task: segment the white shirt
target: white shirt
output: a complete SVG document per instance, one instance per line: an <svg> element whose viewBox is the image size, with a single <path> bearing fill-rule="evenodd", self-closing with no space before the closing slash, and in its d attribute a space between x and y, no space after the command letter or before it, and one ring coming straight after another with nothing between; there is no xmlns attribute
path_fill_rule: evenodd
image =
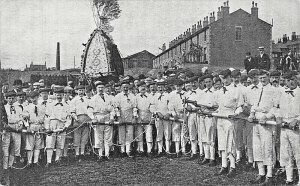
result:
<svg viewBox="0 0 300 186"><path fill-rule="evenodd" d="M71 113L75 113L76 115L87 114L88 114L89 103L90 101L85 97L75 96L70 102L70 111Z"/></svg>
<svg viewBox="0 0 300 186"><path fill-rule="evenodd" d="M293 119L300 119L300 88L295 88L297 89L291 90L289 89L282 93L279 100L279 110L278 117L282 117L284 121L289 122Z"/></svg>

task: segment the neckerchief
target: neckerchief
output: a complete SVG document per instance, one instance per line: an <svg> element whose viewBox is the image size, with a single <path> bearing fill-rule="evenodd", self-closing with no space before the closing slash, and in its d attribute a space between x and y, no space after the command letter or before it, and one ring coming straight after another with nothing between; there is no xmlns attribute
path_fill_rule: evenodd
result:
<svg viewBox="0 0 300 186"><path fill-rule="evenodd" d="M292 95L293 98L294 96L294 91L293 90L284 91L287 92L285 93Z"/></svg>
<svg viewBox="0 0 300 186"><path fill-rule="evenodd" d="M62 106L64 105L60 102L58 103L56 103L55 106L59 105ZM66 101L66 103L67 103L67 102Z"/></svg>

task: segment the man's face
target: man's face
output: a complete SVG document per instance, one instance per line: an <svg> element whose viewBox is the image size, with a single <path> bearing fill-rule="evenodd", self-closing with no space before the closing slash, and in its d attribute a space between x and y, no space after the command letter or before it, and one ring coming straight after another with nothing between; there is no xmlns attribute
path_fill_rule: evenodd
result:
<svg viewBox="0 0 300 186"><path fill-rule="evenodd" d="M280 77L278 76L274 76L270 77L270 81L272 84L275 80L278 84Z"/></svg>
<svg viewBox="0 0 300 186"><path fill-rule="evenodd" d="M86 96L89 98L91 98L93 94L92 95L92 91L88 91L87 93L86 91Z"/></svg>
<svg viewBox="0 0 300 186"><path fill-rule="evenodd" d="M199 82L197 81L193 81L192 84L193 89L197 89L199 86Z"/></svg>
<svg viewBox="0 0 300 186"><path fill-rule="evenodd" d="M269 76L266 74L262 75L260 75L259 78L259 80L263 86L267 85L269 82Z"/></svg>
<svg viewBox="0 0 300 186"><path fill-rule="evenodd" d="M12 105L14 100L14 97L7 97L6 99L9 105Z"/></svg>
<svg viewBox="0 0 300 186"><path fill-rule="evenodd" d="M124 84L123 83L122 88L124 92L128 92L129 88L129 84Z"/></svg>
<svg viewBox="0 0 300 186"><path fill-rule="evenodd" d="M55 94L57 101L61 102L63 98L63 93L55 93ZM65 95L66 95L66 94L65 93Z"/></svg>
<svg viewBox="0 0 300 186"><path fill-rule="evenodd" d="M24 96L17 96L17 100L19 103L23 103L24 99Z"/></svg>
<svg viewBox="0 0 300 186"><path fill-rule="evenodd" d="M102 94L104 90L104 85L98 85L96 88L98 94Z"/></svg>
<svg viewBox="0 0 300 186"><path fill-rule="evenodd" d="M182 90L182 85L175 85L175 88L177 92L181 92Z"/></svg>
<svg viewBox="0 0 300 186"><path fill-rule="evenodd" d="M29 98L29 99L31 103L36 104L37 104L38 98L38 96L31 98Z"/></svg>
<svg viewBox="0 0 300 186"><path fill-rule="evenodd" d="M77 92L80 97L84 96L85 92L85 89L78 89Z"/></svg>
<svg viewBox="0 0 300 186"><path fill-rule="evenodd" d="M222 82L225 86L227 86L231 83L231 79L230 76L225 77L221 75L219 76Z"/></svg>
<svg viewBox="0 0 300 186"><path fill-rule="evenodd" d="M3 85L2 88L2 92L4 93L8 92L8 87L9 89L8 85Z"/></svg>
<svg viewBox="0 0 300 186"><path fill-rule="evenodd" d="M292 90L296 88L297 88L297 81L295 77L294 79L288 80L287 78L286 82L287 86Z"/></svg>
<svg viewBox="0 0 300 186"><path fill-rule="evenodd" d="M221 81L216 81L218 82L215 82L213 86L214 86L215 90L219 90L222 86L222 85Z"/></svg>
<svg viewBox="0 0 300 186"><path fill-rule="evenodd" d="M134 83L134 84L136 87L139 82L139 80L135 80Z"/></svg>
<svg viewBox="0 0 300 186"><path fill-rule="evenodd" d="M193 88L191 83L189 83L185 85L185 87L187 91L192 90L192 88Z"/></svg>
<svg viewBox="0 0 300 186"><path fill-rule="evenodd" d="M143 96L145 94L146 90L145 86L140 86L138 90L139 90L139 91Z"/></svg>
<svg viewBox="0 0 300 186"><path fill-rule="evenodd" d="M285 86L285 78L281 77L280 76L279 83L280 86Z"/></svg>
<svg viewBox="0 0 300 186"><path fill-rule="evenodd" d="M264 54L264 50L259 50L260 55Z"/></svg>
<svg viewBox="0 0 300 186"><path fill-rule="evenodd" d="M246 55L246 58L249 59L250 57L250 55Z"/></svg>
<svg viewBox="0 0 300 186"><path fill-rule="evenodd" d="M213 85L213 83L212 79L208 78L206 78L205 80L204 78L204 83L206 87L206 88L210 89Z"/></svg>
<svg viewBox="0 0 300 186"><path fill-rule="evenodd" d="M247 81L248 86L252 84L252 78L248 77L246 83Z"/></svg>
<svg viewBox="0 0 300 186"><path fill-rule="evenodd" d="M232 80L235 84L239 84L241 80L241 76L236 76L238 77L233 77Z"/></svg>
<svg viewBox="0 0 300 186"><path fill-rule="evenodd" d="M157 89L159 92L163 92L164 90L164 86L163 85L159 85L158 84Z"/></svg>
<svg viewBox="0 0 300 186"><path fill-rule="evenodd" d="M65 100L69 100L70 99L70 95L72 94L68 93L64 93L63 96Z"/></svg>
<svg viewBox="0 0 300 186"><path fill-rule="evenodd" d="M150 85L150 91L152 92L156 92L156 85Z"/></svg>
<svg viewBox="0 0 300 186"><path fill-rule="evenodd" d="M43 100L47 100L48 98L48 92L41 92L40 94Z"/></svg>
<svg viewBox="0 0 300 186"><path fill-rule="evenodd" d="M22 85L14 85L14 89L18 89L18 90L22 88Z"/></svg>
<svg viewBox="0 0 300 186"><path fill-rule="evenodd" d="M115 91L116 93L120 93L121 92L121 88L122 87L119 86L115 87Z"/></svg>

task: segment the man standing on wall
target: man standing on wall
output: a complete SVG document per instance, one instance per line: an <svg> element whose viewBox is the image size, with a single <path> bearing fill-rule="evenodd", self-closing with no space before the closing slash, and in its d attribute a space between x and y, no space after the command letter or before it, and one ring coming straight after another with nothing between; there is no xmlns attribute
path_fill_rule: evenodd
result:
<svg viewBox="0 0 300 186"><path fill-rule="evenodd" d="M256 58L257 64L258 69L266 70L269 71L270 69L271 64L269 56L266 53L265 55L264 48L263 46L262 46L258 48L259 52L259 54Z"/></svg>

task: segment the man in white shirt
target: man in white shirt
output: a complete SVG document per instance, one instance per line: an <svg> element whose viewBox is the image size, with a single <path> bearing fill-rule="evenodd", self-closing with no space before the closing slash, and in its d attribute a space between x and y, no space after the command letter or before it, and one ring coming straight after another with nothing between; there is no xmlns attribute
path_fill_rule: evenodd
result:
<svg viewBox="0 0 300 186"><path fill-rule="evenodd" d="M88 115L89 102L87 98L85 96L85 86L83 85L78 85L75 89L77 96L74 97L70 102L70 112L72 116L73 120L73 127L74 127L78 128L74 131L74 138L75 156L75 160L80 162L83 159L85 151L85 147L88 141L89 135L89 126L87 126L87 121L88 123L91 119Z"/></svg>
<svg viewBox="0 0 300 186"><path fill-rule="evenodd" d="M63 89L58 89L54 91L56 99L55 101L47 105L46 109L45 114L48 118L46 118L50 121L44 123L46 131L52 132L58 130L62 130L62 132L55 132L51 134L46 136L46 144L47 162L46 167L50 166L52 162L53 149L56 148L56 152L55 163L60 163L63 149L64 149L66 132L64 130L70 126L71 124L70 114L69 109L69 105L65 102L63 102Z"/></svg>
<svg viewBox="0 0 300 186"><path fill-rule="evenodd" d="M152 100L145 94L146 92L145 86L146 86L144 82L141 82L138 84L139 92L136 96L137 115L137 119L136 134L136 140L138 144L137 151L138 151L138 155L142 155L144 154L143 141L143 134L145 131L145 136L147 147L147 153L148 157L153 157L152 150L153 142L153 138L152 134L153 128L151 124L151 120L152 114L150 110L150 107L152 103Z"/></svg>
<svg viewBox="0 0 300 186"><path fill-rule="evenodd" d="M93 118L93 122L103 123L94 127L94 132L95 148L98 149L98 162L106 161L110 159L109 157L110 149L110 148L112 144L113 130L113 126L108 125L104 125L102 124L108 121L111 125L113 123L115 114L113 104L113 97L108 95L109 94L104 93L104 87L105 87L104 83L100 81L96 81L95 84L96 89L97 93L92 98L90 104L91 110L89 111L89 115L92 120Z"/></svg>
<svg viewBox="0 0 300 186"><path fill-rule="evenodd" d="M133 156L131 152L131 144L133 141L133 127L132 122L136 122L136 118L135 120L133 114L133 109L136 108L136 100L134 95L128 91L129 87L129 82L127 81L123 81L122 84L122 92L115 96L115 104L118 109L117 112L118 120L119 120L121 124L118 129L119 135L119 142L121 146L121 152L123 156L132 158ZM120 115L118 113L119 111Z"/></svg>
<svg viewBox="0 0 300 186"><path fill-rule="evenodd" d="M277 115L277 123L281 126L285 126L281 128L280 145L280 165L286 169L286 185L293 185L295 180L293 177L293 172L294 168L298 167L298 181L300 177L300 133L299 129L300 119L300 90L297 86L297 79L294 73L288 73L285 75L287 82L288 90L284 91L281 95L279 99L279 111ZM296 163L296 167L294 167L293 159Z"/></svg>

